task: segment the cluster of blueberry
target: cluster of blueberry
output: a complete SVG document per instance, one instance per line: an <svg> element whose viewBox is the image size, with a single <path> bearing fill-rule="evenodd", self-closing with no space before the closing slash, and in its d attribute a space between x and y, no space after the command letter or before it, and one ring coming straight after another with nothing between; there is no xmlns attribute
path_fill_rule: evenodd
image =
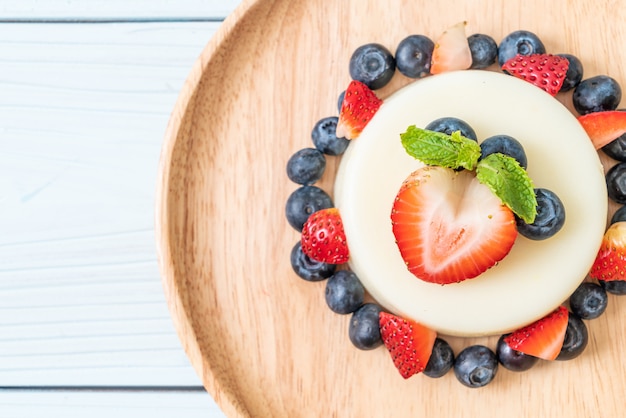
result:
<svg viewBox="0 0 626 418"><path fill-rule="evenodd" d="M305 222L311 214L322 209L331 208L333 204L331 197L322 189L314 185L322 176L326 167L326 156L339 156L347 149L349 142L346 138L337 138L336 131L338 120L337 116L330 116L322 119L316 123L312 131L312 139L314 147L304 148L293 154L287 162L287 174L290 180L301 186L292 193L287 200L286 213L287 220L292 227L301 232Z"/></svg>
<svg viewBox="0 0 626 418"><path fill-rule="evenodd" d="M396 69L404 76L415 79L430 75L430 71L435 44L429 37L419 34L406 36L398 45L395 56L385 47L376 43L366 44L356 49L351 58L349 70L352 78L362 82L374 90L384 87L392 78ZM488 35L478 33L472 35L467 38L472 58L471 69L485 69L498 62L500 67L507 61L519 54L523 55L542 54L546 52L544 44L533 32L518 30L506 36L498 46L494 39ZM570 54L557 54L570 62L561 91L567 91L576 87L582 81L583 69L580 59ZM613 80L607 77L593 82L603 84L607 90L611 88ZM587 91L582 90L580 100L582 107L586 106L584 97L595 92L595 83L594 88ZM594 97L589 97L592 102Z"/></svg>
<svg viewBox="0 0 626 418"><path fill-rule="evenodd" d="M349 338L356 347L363 350L374 349L382 344L379 323L380 306L374 303L365 303L365 289L356 275L348 270L337 270L337 265L314 260L305 254L302 249L302 245L299 240L292 249L290 256L291 265L296 274L304 280L314 282L326 280L325 299L328 306L333 312L340 314L352 314L349 329ZM334 203L329 195L315 184L322 176L325 169L327 156L340 156L348 147L349 141L336 135L338 117L330 116L318 121L312 129L311 138L315 148L304 148L294 153L288 160L286 169L288 178L300 186L288 197L285 209L286 218L290 225L300 233L306 221L313 212L333 207ZM434 353L439 346L439 351L445 354L447 360L444 364L450 364L454 357L451 349L447 343L439 342L435 346ZM337 101L340 109L343 92Z"/></svg>
<svg viewBox="0 0 626 418"><path fill-rule="evenodd" d="M621 221L626 221L626 133L601 149L609 156L618 162L610 168L606 174L606 180L609 197L614 201L622 206L616 211L611 220L611 224ZM621 286L621 291L626 294L626 283L620 282L618 283L610 282L613 286L617 285Z"/></svg>
<svg viewBox="0 0 626 418"><path fill-rule="evenodd" d="M337 270L337 266L313 260L303 253L299 241L291 251L291 264L297 275L306 281L327 281L325 295L329 309L340 314L352 314L349 329L350 340L358 349L371 350L382 344L379 327L379 314L383 308L374 303L365 303L365 290L355 274L347 270ZM290 225L299 232L311 213L333 206L332 198L322 189L314 185L324 174L327 156L340 156L347 148L349 141L336 136L337 117L325 117L317 122L312 131L313 148L305 148L292 155L287 164L287 174L289 179L300 186L287 198L286 217ZM437 337L428 365L423 373L430 377L441 377L452 369L460 382L469 387L481 387L493 381L499 365L513 371L524 371L532 367L539 359L511 349L504 341L505 334L498 341L495 351L482 345L474 345L464 348L456 357L448 342ZM395 57L381 44L368 44L356 49L350 61L350 76L375 90L385 86L397 70L409 78L419 78L429 75L434 43L424 35L410 35L398 45ZM588 331L583 321L599 317L607 307L607 292L626 295L626 281L582 283L569 299L570 312L564 343L557 360L573 359L582 353L588 342ZM572 97L574 107L580 115L592 112L616 109L621 99L621 88L615 80L607 76L598 76L583 80L583 68L577 57L561 53L570 63L561 91L574 90ZM497 62L501 65L517 54L527 55L545 52L545 48L537 36L527 31L516 31L505 37L499 46L488 35L476 34L468 38L473 60L471 68L478 69L486 68ZM619 203L626 204L626 134L602 149L611 157L620 161L607 175L610 197ZM524 168L527 163L523 150L514 138L500 136L495 139L482 142L483 152L504 152L517 159ZM463 121L453 121L449 118L432 122L426 129L449 133L460 129L463 136L476 139L476 135L470 126L463 125ZM544 201L553 209L550 215L559 217L557 199L549 193L537 193L538 202ZM626 220L626 206L616 213L611 222ZM339 97L340 109L343 92Z"/></svg>

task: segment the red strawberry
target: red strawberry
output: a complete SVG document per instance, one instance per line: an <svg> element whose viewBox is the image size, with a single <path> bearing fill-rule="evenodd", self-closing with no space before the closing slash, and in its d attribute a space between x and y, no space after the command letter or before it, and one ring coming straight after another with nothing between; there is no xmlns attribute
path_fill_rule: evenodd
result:
<svg viewBox="0 0 626 418"><path fill-rule="evenodd" d="M363 83L353 80L349 85L345 93L336 130L337 137L344 137L347 139L355 139L361 132L369 122L382 104L382 100L379 99L374 92Z"/></svg>
<svg viewBox="0 0 626 418"><path fill-rule="evenodd" d="M519 54L504 63L502 69L514 76L529 82L554 96L558 93L562 86L569 66L569 60L563 57L546 54L519 55Z"/></svg>
<svg viewBox="0 0 626 418"><path fill-rule="evenodd" d="M616 139L626 132L626 112L616 110L612 111L603 111L590 113L577 118L590 138L596 149L599 149Z"/></svg>
<svg viewBox="0 0 626 418"><path fill-rule="evenodd" d="M460 22L444 32L436 41L431 60L431 66L430 70L431 74L436 74L448 71L463 70L470 68L472 61L471 51L465 33L466 22Z"/></svg>
<svg viewBox="0 0 626 418"><path fill-rule="evenodd" d="M411 174L403 184L395 199L391 215L392 227L400 253L410 271L417 277L427 282L446 284L458 282L475 277L494 265L508 254L517 236L517 230L514 215L488 187L480 183L472 172L466 170L458 172L451 169L437 166L428 166Z"/></svg>
<svg viewBox="0 0 626 418"><path fill-rule="evenodd" d="M382 311L379 315L379 323L381 336L384 344L390 353L396 367L402 376L406 379L415 374L422 372L425 368L431 355L436 337L436 332L416 322L398 317Z"/></svg>
<svg viewBox="0 0 626 418"><path fill-rule="evenodd" d="M514 350L546 360L554 360L559 354L563 344L567 327L569 312L565 307L561 306L546 316L510 334L504 338L504 341Z"/></svg>
<svg viewBox="0 0 626 418"><path fill-rule="evenodd" d="M349 253L342 221L338 209L334 208L330 208L314 212L308 219L303 226L301 239L302 251L309 257L314 260L326 263L335 264L341 264L347 262L349 258Z"/></svg>
<svg viewBox="0 0 626 418"><path fill-rule="evenodd" d="M605 233L599 250L596 258L589 273L591 278L604 281L622 280L626 280L626 222L616 222L609 227Z"/></svg>

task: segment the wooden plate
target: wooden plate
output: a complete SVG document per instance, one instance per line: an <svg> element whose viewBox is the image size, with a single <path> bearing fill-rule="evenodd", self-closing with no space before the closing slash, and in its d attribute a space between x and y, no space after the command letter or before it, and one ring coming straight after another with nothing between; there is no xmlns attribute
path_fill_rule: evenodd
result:
<svg viewBox="0 0 626 418"><path fill-rule="evenodd" d="M206 387L229 416L339 417L588 416L619 416L623 409L620 393L626 389L623 348L626 344L626 300L610 295L608 310L601 318L587 322L591 339L584 354L569 362L543 362L527 373L514 373L501 368L494 382L478 391L462 387L451 372L438 380L419 375L405 381L398 375L385 348L364 352L353 348L347 337L349 317L332 313L324 304L324 283L308 283L296 277L289 263L289 251L300 237L284 220L285 199L297 187L286 179L285 164L292 152L310 145L312 124L324 116L336 115L337 94L349 83L347 64L353 49L366 42L379 42L394 50L399 41L409 34L420 33L435 38L447 27L466 19L468 33L483 32L498 40L515 29L528 29L540 35L550 53L570 52L582 58L586 77L605 73L626 84L626 71L624 50L626 10L614 1L464 0L433 1L323 0L260 0L244 2L214 36L193 68L172 115L163 146L157 202L157 228L160 265L169 306L184 347ZM495 347L496 337L470 339L448 338L455 351L475 342ZM338 160L331 157L321 186L330 192ZM380 93L383 97L410 81L398 74Z"/></svg>

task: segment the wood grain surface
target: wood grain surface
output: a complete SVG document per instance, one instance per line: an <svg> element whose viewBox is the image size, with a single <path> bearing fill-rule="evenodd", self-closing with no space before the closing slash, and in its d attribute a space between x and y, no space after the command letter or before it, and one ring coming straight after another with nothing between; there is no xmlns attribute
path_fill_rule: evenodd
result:
<svg viewBox="0 0 626 418"><path fill-rule="evenodd" d="M299 236L284 220L285 198L297 187L285 178L285 162L295 150L310 145L310 129L319 118L336 114L336 97L349 81L347 65L351 52L363 43L376 41L393 49L408 34L421 33L435 38L448 26L466 19L468 33L485 32L498 41L513 30L528 29L540 35L550 53L569 52L582 58L586 77L606 73L626 83L623 47L625 10L623 1L480 1L412 2L364 0L260 0L246 2L227 20L194 66L171 118L162 154L157 202L157 234L160 262L168 302L186 351L208 390L229 416L340 417L436 417L622 416L621 393L626 387L622 349L626 341L626 301L610 295L608 309L601 318L587 322L591 339L583 356L568 362L543 362L527 373L514 373L501 368L492 384L479 390L464 388L451 373L438 380L419 375L404 382L383 347L366 353L353 348L347 337L349 317L332 313L324 304L324 283L308 283L297 278L290 267L289 253ZM455 351L477 342L494 348L497 336L482 338L448 338ZM339 159L330 159L320 186L332 193L332 181ZM380 93L383 97L410 81L398 74Z"/></svg>

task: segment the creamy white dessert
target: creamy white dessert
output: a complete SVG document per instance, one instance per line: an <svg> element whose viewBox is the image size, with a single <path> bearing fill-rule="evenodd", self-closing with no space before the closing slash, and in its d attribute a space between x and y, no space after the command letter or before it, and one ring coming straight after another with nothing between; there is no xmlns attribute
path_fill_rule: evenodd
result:
<svg viewBox="0 0 626 418"><path fill-rule="evenodd" d="M470 70L446 73L421 79L398 91L386 100L358 138L352 141L343 157L335 182L334 201L341 214L350 251L349 265L378 303L393 313L419 322L447 335L468 336L499 334L511 331L539 319L564 302L586 276L594 260L606 227L607 193L603 169L593 145L575 117L557 99L525 81L500 73ZM440 117L457 117L469 123L477 133L479 142L495 134L511 135L523 144L528 158L528 172L535 186L553 190L564 203L566 214L565 226L554 236L544 241L533 241L519 235L509 255L502 261L476 278L443 286L422 281L408 271L396 246L390 219L393 201L404 179L423 164L409 156L401 145L400 136L410 125L422 127Z"/></svg>

